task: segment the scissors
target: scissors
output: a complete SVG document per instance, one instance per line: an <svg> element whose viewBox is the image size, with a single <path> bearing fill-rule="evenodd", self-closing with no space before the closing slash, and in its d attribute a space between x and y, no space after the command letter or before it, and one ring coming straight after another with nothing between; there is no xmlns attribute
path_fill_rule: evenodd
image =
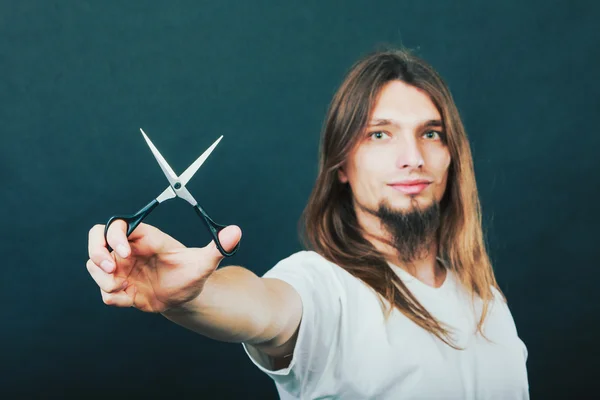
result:
<svg viewBox="0 0 600 400"><path fill-rule="evenodd" d="M108 221L105 228L104 233L105 240L107 240L107 234L110 224L119 219L125 221L127 225L127 231L126 235L129 236L135 229L160 203L173 198L178 197L188 202L202 219L209 230L213 238L218 249L224 257L229 257L236 253L239 247L239 242L231 252L226 252L221 245L218 234L226 226L215 223L206 213L189 192L185 186L208 157L220 141L223 136L219 137L215 142L178 177L170 166L140 127L140 130L163 172L169 182L169 186L157 197L133 215L116 215L111 217ZM111 247L107 245L109 251L113 251Z"/></svg>

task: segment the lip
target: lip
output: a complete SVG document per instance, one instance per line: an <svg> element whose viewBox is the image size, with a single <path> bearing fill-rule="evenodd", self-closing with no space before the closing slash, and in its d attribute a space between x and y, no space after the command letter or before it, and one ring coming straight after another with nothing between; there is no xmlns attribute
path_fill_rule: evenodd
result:
<svg viewBox="0 0 600 400"><path fill-rule="evenodd" d="M395 190L408 194L417 194L421 192L430 185L431 182L426 180L420 179L415 180L407 180L393 183L389 185Z"/></svg>

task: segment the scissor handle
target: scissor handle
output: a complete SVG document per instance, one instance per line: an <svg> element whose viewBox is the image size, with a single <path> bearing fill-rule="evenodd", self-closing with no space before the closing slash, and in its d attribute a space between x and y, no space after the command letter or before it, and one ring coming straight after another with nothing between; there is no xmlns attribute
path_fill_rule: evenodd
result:
<svg viewBox="0 0 600 400"><path fill-rule="evenodd" d="M196 204L194 208L196 212L203 220L211 233L217 247L221 253L225 257L229 257L233 255L237 252L240 243L238 242L234 249L230 252L226 252L223 248L220 242L218 235L220 231L226 227L226 226L215 223L205 212L200 205Z"/></svg>
<svg viewBox="0 0 600 400"><path fill-rule="evenodd" d="M137 212L131 215L117 215L113 216L107 221L104 232L104 236L106 241L109 252L112 252L113 250L108 243L107 234L110 224L116 220L123 220L127 225L127 229L126 236L128 237L143 220L151 213L154 208L160 204L155 198L153 200Z"/></svg>

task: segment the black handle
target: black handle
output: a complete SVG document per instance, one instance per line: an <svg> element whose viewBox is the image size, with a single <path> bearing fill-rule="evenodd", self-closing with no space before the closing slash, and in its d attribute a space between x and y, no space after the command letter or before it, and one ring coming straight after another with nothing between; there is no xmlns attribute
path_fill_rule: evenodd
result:
<svg viewBox="0 0 600 400"><path fill-rule="evenodd" d="M111 223L119 219L125 221L127 225L127 229L126 236L128 237L135 229L150 213L154 208L160 204L155 198L152 201L133 215L116 215L111 217L106 224L104 232L104 236L106 241L109 252L111 252L114 250L108 244L107 235L108 229Z"/></svg>
<svg viewBox="0 0 600 400"><path fill-rule="evenodd" d="M198 204L194 208L196 212L202 219L208 228L214 240L216 245L220 252L224 257L229 257L235 254L239 247L240 243L238 242L234 249L230 252L226 252L223 248L220 242L218 235L219 232L226 227L226 226L215 223Z"/></svg>

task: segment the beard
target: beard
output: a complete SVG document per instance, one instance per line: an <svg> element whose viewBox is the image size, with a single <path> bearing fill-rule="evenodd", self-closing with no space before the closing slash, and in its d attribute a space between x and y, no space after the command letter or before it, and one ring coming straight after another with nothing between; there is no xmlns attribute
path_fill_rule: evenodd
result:
<svg viewBox="0 0 600 400"><path fill-rule="evenodd" d="M402 209L392 209L386 201L381 202L377 210L364 209L380 219L382 227L390 234L393 247L394 247L400 260L406 264L410 264L415 261L426 257L429 253L431 244L436 237L440 224L441 218L440 203L434 200L428 206L420 207L415 198L411 198L412 207L406 210Z"/></svg>

